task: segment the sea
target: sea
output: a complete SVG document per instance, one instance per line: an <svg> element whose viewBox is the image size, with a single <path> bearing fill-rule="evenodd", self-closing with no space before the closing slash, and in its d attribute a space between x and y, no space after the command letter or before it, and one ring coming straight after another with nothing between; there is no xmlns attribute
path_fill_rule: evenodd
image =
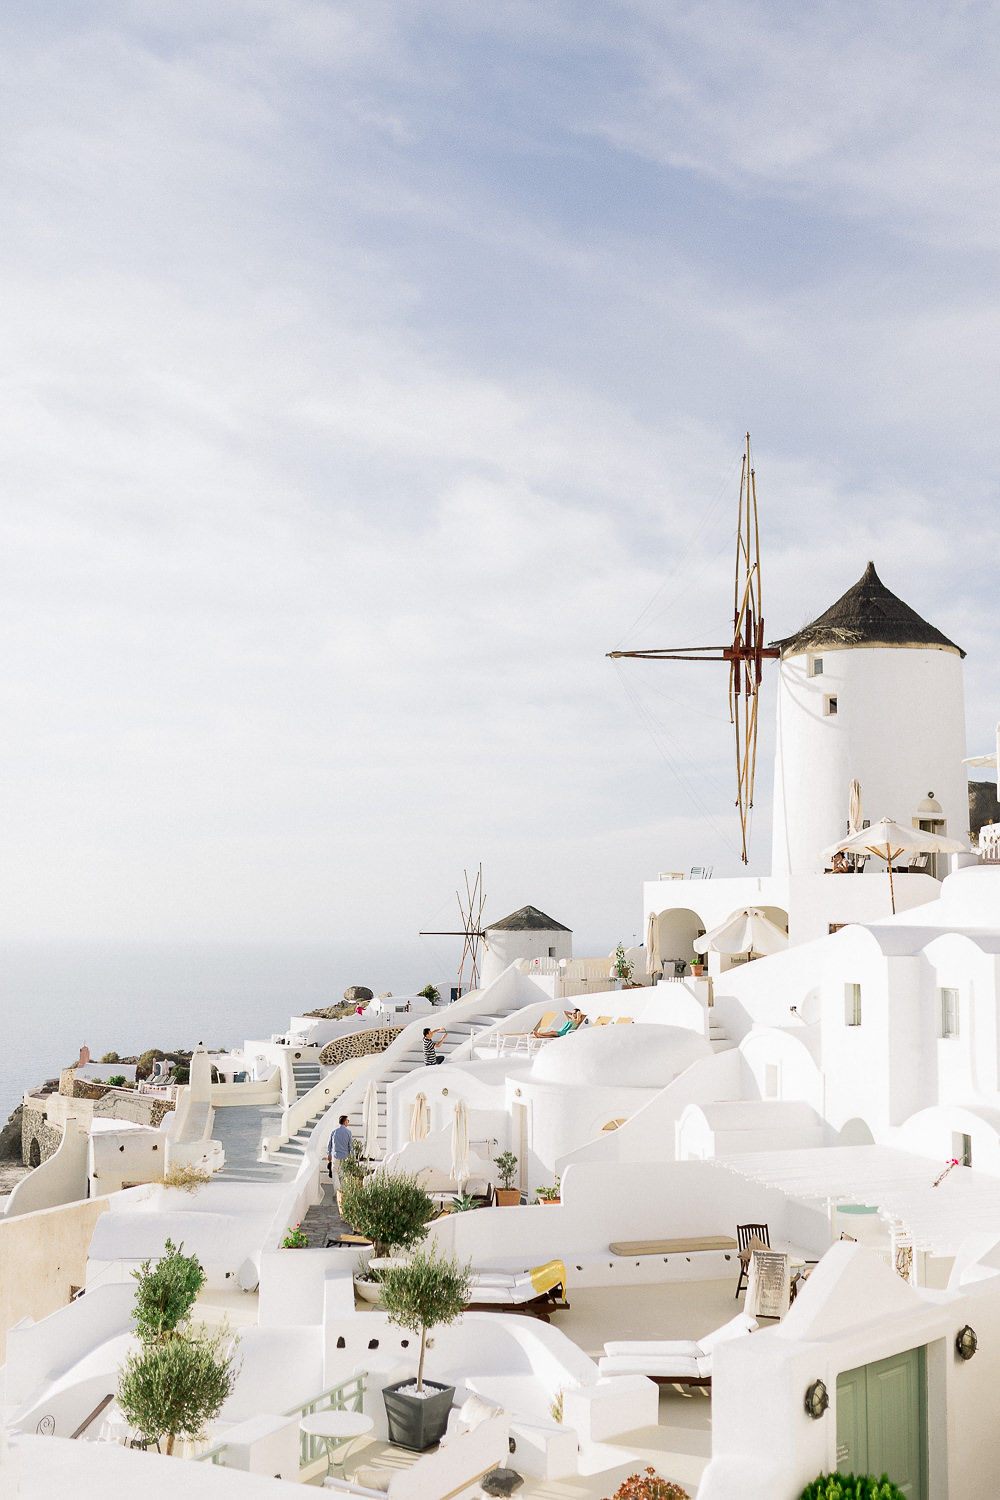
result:
<svg viewBox="0 0 1000 1500"><path fill-rule="evenodd" d="M75 1062L84 1043L95 1059L113 1050L123 1057L157 1046L165 1050L191 1049L201 1042L211 1049L240 1046L246 1038L264 1038L285 1030L292 1015L338 1003L348 985L365 985L377 993L411 994L432 982L446 995L455 978L449 955L438 946L432 955L417 940L382 946L338 943L217 945L128 943L0 944L0 1125L25 1092Z"/></svg>

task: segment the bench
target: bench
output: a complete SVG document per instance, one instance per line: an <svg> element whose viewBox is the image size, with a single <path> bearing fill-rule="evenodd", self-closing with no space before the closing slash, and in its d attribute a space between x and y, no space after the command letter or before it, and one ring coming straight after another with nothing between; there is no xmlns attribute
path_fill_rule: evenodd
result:
<svg viewBox="0 0 1000 1500"><path fill-rule="evenodd" d="M619 1256L629 1256L687 1254L693 1252L719 1250L737 1250L737 1241L732 1237L721 1235L627 1242L611 1242L609 1248L612 1254Z"/></svg>

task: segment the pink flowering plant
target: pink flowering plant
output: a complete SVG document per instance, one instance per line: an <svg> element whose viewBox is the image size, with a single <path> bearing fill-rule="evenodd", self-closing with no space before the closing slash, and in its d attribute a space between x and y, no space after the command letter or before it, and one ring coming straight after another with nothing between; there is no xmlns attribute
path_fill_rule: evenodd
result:
<svg viewBox="0 0 1000 1500"><path fill-rule="evenodd" d="M663 1478L651 1467L647 1467L643 1474L632 1474L626 1478L615 1493L612 1500L689 1500L688 1493L675 1483Z"/></svg>
<svg viewBox="0 0 1000 1500"><path fill-rule="evenodd" d="M307 1234L303 1230L301 1222L287 1231L282 1243L282 1248L308 1248L309 1242Z"/></svg>

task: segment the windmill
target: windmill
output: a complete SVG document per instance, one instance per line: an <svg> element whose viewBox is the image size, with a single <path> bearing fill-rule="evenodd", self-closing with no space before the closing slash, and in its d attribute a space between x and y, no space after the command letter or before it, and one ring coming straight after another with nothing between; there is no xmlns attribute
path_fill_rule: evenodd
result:
<svg viewBox="0 0 1000 1500"><path fill-rule="evenodd" d="M729 662L729 702L731 722L734 726L737 779L737 806L740 820L743 864L748 862L747 847L750 815L752 811L756 762L758 697L764 659L778 659L779 648L765 646L762 610L759 535L755 479L748 432L741 467L734 590L733 637L731 645L641 649L606 653L611 658L638 658L654 660L719 661Z"/></svg>
<svg viewBox="0 0 1000 1500"><path fill-rule="evenodd" d="M481 861L471 884L468 870L463 871L465 894L464 901L460 891L455 891L462 925L460 929L446 931L420 932L420 936L461 936L464 940L458 974L459 990L463 985L466 962L470 964L470 989L478 989L479 975L479 946L485 939L485 933L482 927L482 918L485 901L482 866Z"/></svg>

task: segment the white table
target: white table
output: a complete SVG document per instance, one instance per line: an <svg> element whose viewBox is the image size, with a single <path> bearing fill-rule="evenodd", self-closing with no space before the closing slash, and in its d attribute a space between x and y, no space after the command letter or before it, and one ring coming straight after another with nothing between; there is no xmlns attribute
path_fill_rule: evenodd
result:
<svg viewBox="0 0 1000 1500"><path fill-rule="evenodd" d="M327 1449L327 1474L331 1473L337 1451L345 1448L353 1440L369 1434L374 1428L373 1419L363 1413L338 1410L325 1410L305 1416L300 1421L301 1430L324 1441ZM347 1455L346 1451L336 1460L342 1469Z"/></svg>

